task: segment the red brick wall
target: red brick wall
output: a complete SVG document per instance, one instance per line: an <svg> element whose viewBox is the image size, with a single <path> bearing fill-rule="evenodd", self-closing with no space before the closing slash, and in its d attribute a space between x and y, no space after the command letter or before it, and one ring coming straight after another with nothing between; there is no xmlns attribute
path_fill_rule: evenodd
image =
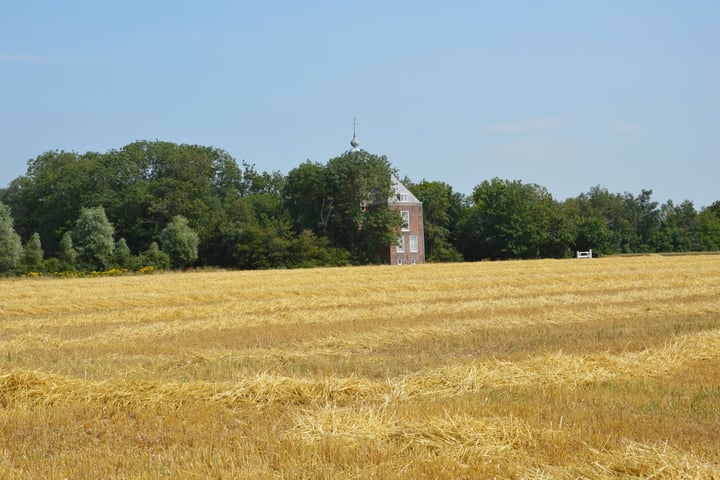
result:
<svg viewBox="0 0 720 480"><path fill-rule="evenodd" d="M398 236L402 235L404 238L404 252L397 252L397 246L392 245L384 256L386 263L393 265L398 264L398 260L401 260L403 264L409 265L414 263L419 264L425 263L424 237L422 204L412 204L394 203L389 206L392 210L401 211L408 211L410 219L409 226L409 230L396 232ZM418 244L417 252L411 252L410 238L411 234L417 236Z"/></svg>

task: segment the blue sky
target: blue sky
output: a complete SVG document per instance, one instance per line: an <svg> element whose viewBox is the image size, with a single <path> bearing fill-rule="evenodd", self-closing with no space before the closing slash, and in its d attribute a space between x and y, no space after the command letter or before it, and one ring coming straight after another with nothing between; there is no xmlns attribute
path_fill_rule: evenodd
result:
<svg viewBox="0 0 720 480"><path fill-rule="evenodd" d="M576 196L597 184L616 194L651 189L656 202L692 200L698 209L720 199L720 1L612 0L601 2L563 1L272 1L49 1L4 2L0 20L0 187L26 172L26 161L48 150L108 151L140 139L215 146L263 170L286 172L308 159L322 163L348 149L355 116L362 149L387 156L403 177L445 181L457 191L470 195L474 186L492 177L541 184L559 200Z"/></svg>

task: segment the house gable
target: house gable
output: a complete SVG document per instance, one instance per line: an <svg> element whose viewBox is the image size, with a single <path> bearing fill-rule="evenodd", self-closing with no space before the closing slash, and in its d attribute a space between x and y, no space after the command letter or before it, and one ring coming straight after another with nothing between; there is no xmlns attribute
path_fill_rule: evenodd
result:
<svg viewBox="0 0 720 480"><path fill-rule="evenodd" d="M389 205L396 204L422 204L412 193L412 192L399 181L395 175L391 175L391 179L392 187L394 195L389 198L388 201Z"/></svg>
<svg viewBox="0 0 720 480"><path fill-rule="evenodd" d="M425 263L424 234L422 204L393 174L391 178L393 191L393 195L388 198L387 204L388 208L399 212L403 220L403 224L397 233L398 238L397 245L392 245L382 254L386 263L393 265L418 264Z"/></svg>

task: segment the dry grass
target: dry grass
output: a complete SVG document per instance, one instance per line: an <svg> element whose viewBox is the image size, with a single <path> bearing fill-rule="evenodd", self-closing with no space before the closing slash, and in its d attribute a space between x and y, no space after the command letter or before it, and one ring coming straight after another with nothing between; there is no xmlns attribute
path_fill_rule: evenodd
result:
<svg viewBox="0 0 720 480"><path fill-rule="evenodd" d="M213 272L104 278L7 280L0 282L0 478L720 478L720 256L645 257L620 258L257 272Z"/></svg>

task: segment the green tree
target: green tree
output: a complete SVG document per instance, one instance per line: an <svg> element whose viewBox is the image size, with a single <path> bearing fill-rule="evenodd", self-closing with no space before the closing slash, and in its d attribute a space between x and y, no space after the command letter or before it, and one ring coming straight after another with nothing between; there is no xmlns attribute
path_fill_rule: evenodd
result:
<svg viewBox="0 0 720 480"><path fill-rule="evenodd" d="M149 142L136 142L120 149L107 152L101 156L101 164L107 178L105 183L109 186L100 203L104 206L107 215L113 224L117 235L124 238L131 251L139 251L150 243L157 235L167 220L155 207L156 201L151 190L151 181L149 162L152 155ZM84 207L94 205L85 203Z"/></svg>
<svg viewBox="0 0 720 480"><path fill-rule="evenodd" d="M79 217L73 230L73 242L78 253L78 259L82 267L91 270L104 270L110 266L114 249L114 227L108 220L103 207L81 208Z"/></svg>
<svg viewBox="0 0 720 480"><path fill-rule="evenodd" d="M0 203L3 203L10 208L17 220L13 222L13 227L18 234L23 238L27 238L35 231L40 232L42 238L46 238L40 228L36 228L41 221L37 221L36 200L35 188L32 181L26 177L22 176L13 180L6 189L3 189L0 195Z"/></svg>
<svg viewBox="0 0 720 480"><path fill-rule="evenodd" d="M63 234L58 249L58 257L59 261L58 268L61 271L73 271L77 269L78 254L73 245L72 236L72 231L68 231Z"/></svg>
<svg viewBox="0 0 720 480"><path fill-rule="evenodd" d="M490 181L484 181L474 189L473 196L474 204L467 211L460 224L462 253L467 260L522 258L561 257L569 255L569 249L575 237L574 225L568 219L561 208L544 188L534 184L523 184L519 181L509 181L495 178Z"/></svg>
<svg viewBox="0 0 720 480"><path fill-rule="evenodd" d="M284 267L290 266L288 257L290 245L289 226L285 225L272 226L273 219L266 218L265 222L248 224L240 234L236 248L237 252L238 266L247 269L262 269Z"/></svg>
<svg viewBox="0 0 720 480"><path fill-rule="evenodd" d="M318 237L310 230L305 230L292 239L289 248L289 262L288 266L305 268L309 267L326 266L345 266L351 264L351 258L348 251L332 247L326 237Z"/></svg>
<svg viewBox="0 0 720 480"><path fill-rule="evenodd" d="M577 229L577 236L575 241L574 250L586 251L591 249L595 252L603 254L610 254L616 252L619 246L612 228L616 221L617 212L622 211L622 199L610 193L605 189L598 186L593 186L588 193L583 193L574 199L570 199L565 202L566 207L574 216Z"/></svg>
<svg viewBox="0 0 720 480"><path fill-rule="evenodd" d="M703 210L707 210L709 211L715 215L720 218L720 200L714 202L709 206L703 209Z"/></svg>
<svg viewBox="0 0 720 480"><path fill-rule="evenodd" d="M710 206L702 209L698 216L698 220L700 232L700 238L701 250L708 251L716 251L720 250L720 200Z"/></svg>
<svg viewBox="0 0 720 480"><path fill-rule="evenodd" d="M120 238L115 244L114 255L113 255L115 264L122 268L127 268L131 262L132 254L130 249L127 244L126 240L124 238Z"/></svg>
<svg viewBox="0 0 720 480"><path fill-rule="evenodd" d="M10 208L2 203L0 203L0 273L12 271L18 264L21 259L23 250L20 236L15 232L12 219Z"/></svg>
<svg viewBox="0 0 720 480"><path fill-rule="evenodd" d="M325 167L318 163L307 161L288 172L282 193L283 203L288 211L294 228L297 233L307 229L317 233L324 229L324 222L331 210L330 206L326 204L328 197L326 192Z"/></svg>
<svg viewBox="0 0 720 480"><path fill-rule="evenodd" d="M599 186L595 186L587 193L583 193L573 200L576 210L575 220L578 231L575 250L582 250L592 249L602 254L623 253L631 253L639 250L640 241L636 227L639 215L630 213L633 210L637 211L635 199L632 195L625 195L613 194Z"/></svg>
<svg viewBox="0 0 720 480"><path fill-rule="evenodd" d="M241 185L241 195L244 196L254 194L270 194L274 196L280 196L284 187L285 177L279 172L258 172L253 164L243 163L243 171Z"/></svg>
<svg viewBox="0 0 720 480"><path fill-rule="evenodd" d="M133 255L125 239L121 238L116 242L113 257L113 263L119 268L131 270L138 270L144 266L140 257Z"/></svg>
<svg viewBox="0 0 720 480"><path fill-rule="evenodd" d="M684 252L697 251L701 250L701 229L697 211L695 209L692 202L686 200L679 206L674 205L672 201L669 201L660 208L660 224L656 236L656 250L664 252Z"/></svg>
<svg viewBox="0 0 720 480"><path fill-rule="evenodd" d="M582 251L594 250L598 253L611 253L612 249L609 247L612 234L609 230L606 224L601 218L595 217L583 217L578 219L577 228L577 236L573 250Z"/></svg>
<svg viewBox="0 0 720 480"><path fill-rule="evenodd" d="M6 195L17 215L21 216L22 220L18 226L18 232L24 238L29 238L33 232L38 232L43 240L50 245L58 245L60 238L60 233L72 228L78 212L83 207L102 204L109 191L106 172L102 168L101 155L90 152L82 155L74 152L49 151L28 162L27 175L12 182Z"/></svg>
<svg viewBox="0 0 720 480"><path fill-rule="evenodd" d="M141 258L144 266L151 266L160 269L168 269L170 266L170 259L169 255L161 250L157 242L151 242L147 250L141 253Z"/></svg>
<svg viewBox="0 0 720 480"><path fill-rule="evenodd" d="M541 200L541 210L544 214L543 225L545 235L541 243L539 253L539 257L564 258L572 254L572 245L577 236L577 230L576 226L561 204L552 199L549 192L546 197Z"/></svg>
<svg viewBox="0 0 720 480"><path fill-rule="evenodd" d="M162 248L170 257L170 263L173 268L183 268L193 263L198 257L198 252L199 238L197 233L191 229L186 218L180 215L176 215L163 230L160 235L160 244Z"/></svg>
<svg viewBox="0 0 720 480"><path fill-rule="evenodd" d="M393 171L386 157L373 155L361 150L345 153L328 161L325 170L325 196L322 207L321 233L327 235L335 245L351 252L356 263L378 263L382 261L380 254L382 248L392 245L396 242L395 230L401 226L400 214L385 207L392 192L391 175Z"/></svg>
<svg viewBox="0 0 720 480"><path fill-rule="evenodd" d="M232 157L217 148L157 141L138 141L120 149L101 153L90 152L79 154L74 152L52 151L44 153L28 162L27 174L16 179L0 194L19 220L14 227L22 238L28 238L36 230L47 245L58 245L62 233L73 228L79 211L84 208L102 205L117 234L125 238L131 251L139 251L153 241L174 215L182 215L189 219L200 237L202 244L213 245L214 239L232 211L232 202L239 196L260 191L277 195L284 179L279 173L259 173L252 166L246 165L246 178ZM205 250L204 257L213 259L213 251Z"/></svg>
<svg viewBox="0 0 720 480"><path fill-rule="evenodd" d="M24 248L23 263L26 271L43 271L43 266L44 250L43 250L39 234L36 231L27 241Z"/></svg>
<svg viewBox="0 0 720 480"><path fill-rule="evenodd" d="M625 211L628 215L628 219L635 233L636 243L630 247L630 251L641 252L652 252L656 251L656 243L659 227L660 229L660 213L657 202L651 200L652 190L642 189L640 195L636 197L626 193L624 197L625 203Z"/></svg>

